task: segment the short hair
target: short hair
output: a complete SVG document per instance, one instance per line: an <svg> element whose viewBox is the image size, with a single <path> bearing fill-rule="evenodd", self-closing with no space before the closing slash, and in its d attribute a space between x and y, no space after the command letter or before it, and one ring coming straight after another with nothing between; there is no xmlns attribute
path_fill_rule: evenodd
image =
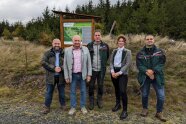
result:
<svg viewBox="0 0 186 124"><path fill-rule="evenodd" d="M54 38L52 42L56 41L60 41L61 43L61 40L57 38L55 38L55 40Z"/></svg>
<svg viewBox="0 0 186 124"><path fill-rule="evenodd" d="M145 40L147 36L153 36L154 38L154 35L152 34L146 34L145 36Z"/></svg>
<svg viewBox="0 0 186 124"><path fill-rule="evenodd" d="M79 35L74 35L72 38L73 41L75 37L79 37L81 42L81 36Z"/></svg>
<svg viewBox="0 0 186 124"><path fill-rule="evenodd" d="M100 29L96 29L94 32L94 34L97 32L99 32L101 35L102 33Z"/></svg>
<svg viewBox="0 0 186 124"><path fill-rule="evenodd" d="M119 40L121 37L124 41L126 45L127 41L126 43L127 40L126 37L122 34L120 34L117 38L117 44Z"/></svg>

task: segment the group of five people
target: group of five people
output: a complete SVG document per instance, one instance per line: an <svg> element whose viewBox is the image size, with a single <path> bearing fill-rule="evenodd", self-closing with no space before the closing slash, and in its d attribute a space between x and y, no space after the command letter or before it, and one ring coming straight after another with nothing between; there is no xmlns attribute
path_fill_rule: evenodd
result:
<svg viewBox="0 0 186 124"><path fill-rule="evenodd" d="M100 110L103 106L103 89L105 73L106 73L107 62L109 58L109 47L106 43L101 40L101 33L98 29L94 33L94 40L86 45L88 46L83 46L81 42L81 38L78 34L72 37L73 45L62 51L61 45L61 41L58 39L54 39L52 43L52 48L45 53L42 59L42 65L46 71L46 87L45 104L44 108L43 113L46 114L50 112L50 107L52 100L54 88L56 84L58 89L59 95L59 100L62 110L66 110L65 95L65 83L70 85L70 109L68 113L69 115L73 115L76 111L76 88L79 83L80 89L80 105L82 113L85 114L88 112L86 108L86 82L90 83L89 84L89 110L94 110L95 102ZM137 54L136 59L136 64L139 71L138 76L138 81L139 81L142 94L142 104L143 108L141 114L144 118L148 113L148 99L150 88L151 83L156 91L157 99L157 112L155 116L162 121L166 121L162 114L164 100L165 98L164 90L164 86L163 67L165 63L165 55L163 51L155 46L154 41L154 35L145 35L145 45L143 49ZM116 103L112 110L114 112L118 111L121 107L121 101L123 109L119 119L124 120L128 115L127 110L128 98L127 93L128 73L132 60L132 55L130 50L125 47L127 40L124 35L119 35L117 39L117 44L118 48L114 49L110 57L110 73L112 82L115 89L115 93ZM97 82L97 95L96 102L94 96L95 82Z"/></svg>

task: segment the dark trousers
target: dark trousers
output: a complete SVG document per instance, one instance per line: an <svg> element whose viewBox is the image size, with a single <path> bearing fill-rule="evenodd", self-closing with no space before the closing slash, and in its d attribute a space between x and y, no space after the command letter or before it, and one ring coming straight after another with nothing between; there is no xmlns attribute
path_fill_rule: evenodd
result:
<svg viewBox="0 0 186 124"><path fill-rule="evenodd" d="M125 90L127 90L128 76L126 75L122 75L124 74L121 75L116 79L111 76L111 77L115 90L116 104L120 104L120 97L122 100L123 110L126 111L127 111L127 107L128 101L127 91ZM117 72L117 70L114 71Z"/></svg>
<svg viewBox="0 0 186 124"><path fill-rule="evenodd" d="M56 84L57 84L58 91L59 97L59 101L62 107L63 106L65 105L65 93L64 88L65 90L65 84L59 84L59 77L55 77L55 81L53 86L53 84L48 84L46 85L47 89L46 88L45 102L45 106L50 107L50 106L52 102L53 94Z"/></svg>
<svg viewBox="0 0 186 124"><path fill-rule="evenodd" d="M92 75L91 80L89 84L89 98L90 102L93 102L94 100L94 93L95 83L97 79L97 84L98 88L97 93L97 99L99 99L97 100L102 99L103 91L103 80L101 78L101 71L92 71Z"/></svg>

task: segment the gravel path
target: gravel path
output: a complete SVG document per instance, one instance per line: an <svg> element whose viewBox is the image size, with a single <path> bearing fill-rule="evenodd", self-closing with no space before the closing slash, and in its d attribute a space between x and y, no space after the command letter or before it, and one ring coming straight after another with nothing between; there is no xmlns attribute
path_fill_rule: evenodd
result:
<svg viewBox="0 0 186 124"><path fill-rule="evenodd" d="M0 104L0 124L51 124L77 124L98 123L102 124L104 123L109 124L122 123L133 124L146 123L151 124L155 124L162 123L154 117L153 113L150 113L148 117L144 118L139 116L139 113L135 112L129 112L129 115L127 119L123 121L119 121L119 116L120 112L114 113L110 111L102 111L104 112L96 111L89 111L87 115L83 115L78 109L74 116L69 116L68 113L67 115L68 111L63 111L58 108L52 108L50 113L46 115L41 114L40 112L42 109L42 105L38 104L31 104L25 103L21 104L21 103L17 104L4 103ZM172 114L165 113L166 116L168 120L166 123L169 124L185 124L186 122L186 115L183 113L170 113Z"/></svg>

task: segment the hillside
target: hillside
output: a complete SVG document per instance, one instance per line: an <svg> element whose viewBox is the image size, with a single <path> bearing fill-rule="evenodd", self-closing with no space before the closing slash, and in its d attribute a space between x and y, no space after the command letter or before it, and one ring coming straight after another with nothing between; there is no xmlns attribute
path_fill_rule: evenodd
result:
<svg viewBox="0 0 186 124"><path fill-rule="evenodd" d="M85 117L79 110L76 115L72 117L68 116L68 109L64 112L60 111L58 100L57 91L55 91L52 106L52 112L47 115L42 115L40 112L42 109L44 98L45 89L44 74L45 73L40 64L40 61L43 54L48 48L40 45L33 44L27 41L6 41L0 40L0 84L0 123L73 123L124 123L118 119L120 112L112 113L111 109L114 105L114 90L110 78L109 71L107 71L105 82L104 108L100 110L96 107L94 111L89 112ZM166 83L165 87L166 93L166 97L164 113L168 120L166 124L182 123L186 123L186 89L185 91L186 85L186 41L172 41L165 37L163 38L156 36L156 44L165 50L167 58L165 69L165 73ZM162 123L154 117L156 101L155 100L155 93L152 89L149 100L149 116L146 118L139 117L139 113L141 112L141 98L139 94L139 85L136 79L137 71L135 65L135 55L143 45L143 41L144 35L127 35L128 43L127 48L132 49L133 61L133 65L130 72L128 86L129 108L129 117L123 122L128 123ZM110 39L107 35L102 39L107 42L113 48L117 47L113 39ZM67 106L69 109L69 84L66 87L66 94Z"/></svg>

